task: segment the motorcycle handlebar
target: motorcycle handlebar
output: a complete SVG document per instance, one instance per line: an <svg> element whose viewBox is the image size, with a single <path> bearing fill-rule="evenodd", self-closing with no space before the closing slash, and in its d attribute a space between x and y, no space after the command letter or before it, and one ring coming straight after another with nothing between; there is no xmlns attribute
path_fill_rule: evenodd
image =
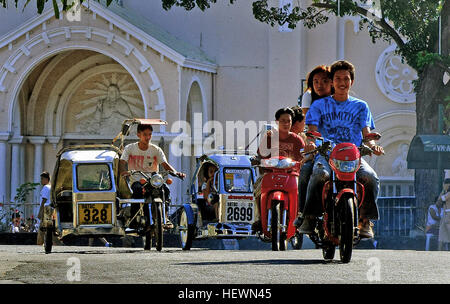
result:
<svg viewBox="0 0 450 304"><path fill-rule="evenodd" d="M322 154L323 156L327 152L331 150L331 142L327 141L322 145L311 151L302 154L305 156L305 157L311 154L317 153L318 152ZM374 151L373 149L362 143L360 147L357 148L360 150L361 156L372 155L372 154Z"/></svg>
<svg viewBox="0 0 450 304"><path fill-rule="evenodd" d="M130 175L137 174L137 173L143 176L144 178L149 179L152 177L150 176L148 176L146 172L143 172L139 170L129 170L128 172ZM184 180L184 178L179 176L176 174L170 171L164 171L169 175L179 178L179 179ZM162 174L160 173L162 175L164 176L166 174L162 173Z"/></svg>

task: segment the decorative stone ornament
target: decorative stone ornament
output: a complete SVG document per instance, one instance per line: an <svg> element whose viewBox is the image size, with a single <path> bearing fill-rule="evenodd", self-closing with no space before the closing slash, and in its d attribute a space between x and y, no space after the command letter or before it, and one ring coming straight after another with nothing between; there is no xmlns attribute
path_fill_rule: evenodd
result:
<svg viewBox="0 0 450 304"><path fill-rule="evenodd" d="M416 101L416 97L412 81L417 79L417 74L415 70L405 63L402 60L401 56L395 54L396 44L393 44L384 50L377 62L375 71L376 81L379 87L379 88L386 97L395 102L402 103L412 103Z"/></svg>

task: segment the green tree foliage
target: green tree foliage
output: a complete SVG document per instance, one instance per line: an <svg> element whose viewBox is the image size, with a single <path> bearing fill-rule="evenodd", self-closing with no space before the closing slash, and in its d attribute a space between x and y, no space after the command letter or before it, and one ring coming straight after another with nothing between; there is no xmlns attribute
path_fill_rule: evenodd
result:
<svg viewBox="0 0 450 304"><path fill-rule="evenodd" d="M82 3L85 1L90 1L88 0L76 0L79 2L77 2L73 0L53 0L51 1L53 6L56 18L59 18L59 5L62 4L62 9L63 11L67 11L71 9L72 7L78 3ZM45 5L50 0L26 0L26 1L23 6L23 9L27 7L30 3L36 3L37 10L40 15L43 12ZM0 0L0 4L5 8L8 7L9 3L13 1L11 0ZM14 5L17 9L20 1L21 3L21 0L13 0L14 4ZM109 6L113 0L106 0L106 4ZM94 0L99 2L102 0Z"/></svg>
<svg viewBox="0 0 450 304"><path fill-rule="evenodd" d="M26 201L27 197L30 193L36 189L36 187L40 185L41 184L37 183L26 182L18 187L16 190L16 196L14 197L14 201L18 204L22 204Z"/></svg>

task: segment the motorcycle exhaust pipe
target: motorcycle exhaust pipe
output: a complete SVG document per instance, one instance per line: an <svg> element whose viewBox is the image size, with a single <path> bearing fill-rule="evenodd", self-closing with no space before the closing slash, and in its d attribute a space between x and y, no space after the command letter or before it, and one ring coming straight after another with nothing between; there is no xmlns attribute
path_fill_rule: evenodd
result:
<svg viewBox="0 0 450 304"><path fill-rule="evenodd" d="M161 203L162 214L163 220L163 224L166 225L166 209L165 202Z"/></svg>
<svg viewBox="0 0 450 304"><path fill-rule="evenodd" d="M282 231L285 232L286 232L287 227L286 223L287 219L287 210L284 210L283 213Z"/></svg>
<svg viewBox="0 0 450 304"><path fill-rule="evenodd" d="M151 211L152 207L151 208L152 204L148 204L149 209L149 213L150 225L154 225L154 223L152 213L152 209Z"/></svg>

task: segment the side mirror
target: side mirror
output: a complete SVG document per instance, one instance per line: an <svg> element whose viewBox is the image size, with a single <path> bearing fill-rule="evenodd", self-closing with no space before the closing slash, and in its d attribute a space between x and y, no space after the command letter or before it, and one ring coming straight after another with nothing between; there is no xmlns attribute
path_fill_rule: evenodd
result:
<svg viewBox="0 0 450 304"><path fill-rule="evenodd" d="M320 137L322 137L321 133L316 131L308 131L306 134L307 137L315 138Z"/></svg>
<svg viewBox="0 0 450 304"><path fill-rule="evenodd" d="M261 158L258 156L253 156L255 157L251 157L250 160L252 166L257 166L261 164Z"/></svg>
<svg viewBox="0 0 450 304"><path fill-rule="evenodd" d="M129 124L123 124L122 127L122 135L127 136L129 132L130 126Z"/></svg>

